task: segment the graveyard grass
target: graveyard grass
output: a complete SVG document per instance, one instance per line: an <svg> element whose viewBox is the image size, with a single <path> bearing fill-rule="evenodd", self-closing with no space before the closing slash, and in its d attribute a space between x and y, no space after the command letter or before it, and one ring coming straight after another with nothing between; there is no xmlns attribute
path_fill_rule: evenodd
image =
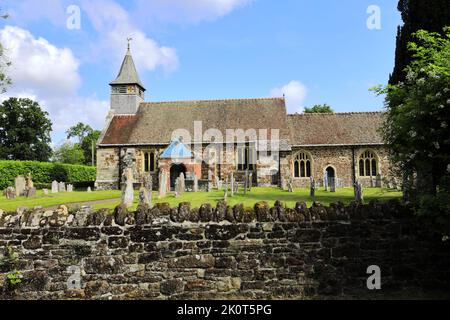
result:
<svg viewBox="0 0 450 320"><path fill-rule="evenodd" d="M91 193L76 191L72 193L61 193L44 195L42 191L38 191L36 197L32 198L17 198L12 200L8 200L3 196L0 201L0 209L7 211L14 211L18 208L24 206L29 208L40 207L47 208L63 204L68 205L73 208L75 204L79 205L92 202L102 202L97 204L90 204L95 209L113 209L120 204L120 200L121 195L120 191L95 191ZM281 190L277 188L254 188L244 196L243 190L239 190L238 194L230 198L230 192L226 203L232 206L243 203L245 207L253 207L257 202L266 201L272 206L276 200L282 201L288 206L293 208L296 202L301 201L305 202L310 206L314 202L309 195L309 189L295 189L293 193ZM200 207L202 204L209 203L215 206L218 201L223 200L224 192L215 190L210 193L205 192L191 193L185 192L181 197L177 198L172 193L162 199L158 199L158 193L153 191L153 204L162 203L169 203L172 207L176 207L180 202L190 202L192 207ZM346 204L350 203L354 198L353 188L347 188L345 189L338 189L336 193L326 192L320 188L316 192L316 201L324 205L341 201ZM364 191L364 198L366 203L372 200L386 201L392 199L398 199L402 196L401 192L377 188L366 188ZM138 203L138 191L135 191L135 201L130 210L136 208Z"/></svg>

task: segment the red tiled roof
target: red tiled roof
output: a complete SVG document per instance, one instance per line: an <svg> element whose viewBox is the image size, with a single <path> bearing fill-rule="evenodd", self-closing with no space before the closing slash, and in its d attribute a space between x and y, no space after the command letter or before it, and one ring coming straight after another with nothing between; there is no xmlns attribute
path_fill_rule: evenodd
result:
<svg viewBox="0 0 450 320"><path fill-rule="evenodd" d="M136 116L133 115L127 116L120 115L122 116L114 116L110 123L110 124L101 143L103 145L118 145L127 144L131 133L135 125L136 121Z"/></svg>

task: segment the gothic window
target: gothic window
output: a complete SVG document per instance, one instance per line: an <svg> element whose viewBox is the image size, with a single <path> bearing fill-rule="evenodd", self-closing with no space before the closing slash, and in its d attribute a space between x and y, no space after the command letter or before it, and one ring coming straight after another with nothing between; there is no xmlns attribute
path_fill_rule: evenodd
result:
<svg viewBox="0 0 450 320"><path fill-rule="evenodd" d="M256 150L254 147L250 146L246 146L244 147L238 147L237 152L238 167L238 171L243 171L247 170L254 171L256 163L257 155Z"/></svg>
<svg viewBox="0 0 450 320"><path fill-rule="evenodd" d="M362 177L366 176L367 177L374 177L378 175L378 161L376 156L374 152L370 151L366 151L361 154L361 155L359 159L359 175Z"/></svg>
<svg viewBox="0 0 450 320"><path fill-rule="evenodd" d="M155 172L157 167L155 151L151 151L149 152L145 152L144 158L144 168L145 172Z"/></svg>
<svg viewBox="0 0 450 320"><path fill-rule="evenodd" d="M312 161L310 155L304 152L300 152L295 156L294 161L294 177L297 178L307 178L311 177L312 173Z"/></svg>

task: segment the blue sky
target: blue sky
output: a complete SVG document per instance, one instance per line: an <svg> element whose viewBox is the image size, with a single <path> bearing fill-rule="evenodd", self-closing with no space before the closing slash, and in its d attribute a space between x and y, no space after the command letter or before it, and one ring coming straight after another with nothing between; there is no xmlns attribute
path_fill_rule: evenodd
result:
<svg viewBox="0 0 450 320"><path fill-rule="evenodd" d="M281 0L99 0L95 1L79 0L4 0L0 6L12 16L0 25L0 39L13 63L11 73L14 85L5 96L26 96L34 98L49 112L54 123L53 143L57 143L64 139L64 130L81 120L101 130L108 109L109 89L108 83L116 76L126 49L126 36L133 36L132 49L141 78L147 89L146 101L264 97L286 94L289 112L301 112L305 106L327 103L340 112L381 110L384 101L367 90L377 84L385 84L394 65L395 40L397 27L401 22L396 7L397 1L389 0ZM67 29L67 9L71 4L80 7L81 29ZM367 27L368 9L373 4L381 9L381 29L371 30Z"/></svg>

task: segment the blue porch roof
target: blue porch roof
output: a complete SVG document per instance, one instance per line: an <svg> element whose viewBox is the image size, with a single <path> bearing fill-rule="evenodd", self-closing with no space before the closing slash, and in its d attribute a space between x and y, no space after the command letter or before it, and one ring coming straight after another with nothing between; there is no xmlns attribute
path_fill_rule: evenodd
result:
<svg viewBox="0 0 450 320"><path fill-rule="evenodd" d="M192 151L188 148L181 142L179 140L175 140L173 141L172 141L168 148L161 154L160 158L165 159L189 159L193 157L193 155Z"/></svg>

